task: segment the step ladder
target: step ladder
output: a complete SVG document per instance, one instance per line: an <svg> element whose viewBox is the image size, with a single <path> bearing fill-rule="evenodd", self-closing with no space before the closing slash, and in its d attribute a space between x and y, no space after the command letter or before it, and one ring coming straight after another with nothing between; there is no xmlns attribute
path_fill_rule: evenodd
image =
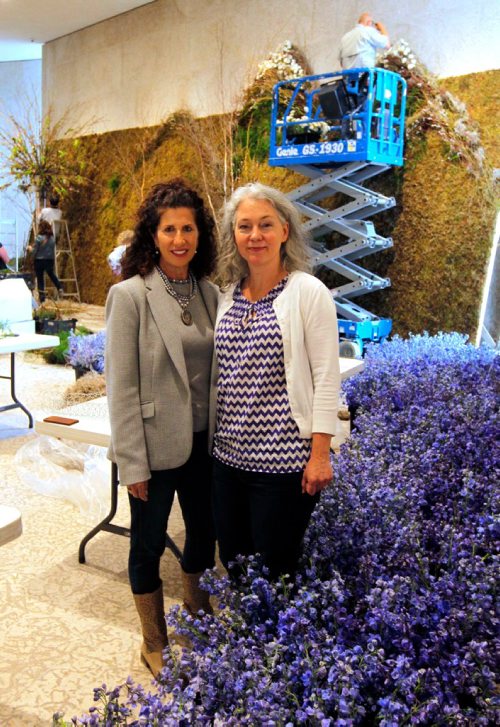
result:
<svg viewBox="0 0 500 727"><path fill-rule="evenodd" d="M391 319L380 318L356 303L355 298L390 286L390 280L364 269L359 262L364 256L392 247L392 239L377 234L369 217L395 206L396 201L365 186L368 181L395 165L402 165L406 83L398 74L382 69L351 69L351 70L305 77L281 82L274 87L269 162L270 166L284 166L310 179L287 195L306 221L302 224L312 239L312 265L332 270L346 281L331 290L338 311L341 356L361 356L366 341L383 341L391 331ZM324 239L332 231L346 238L331 249ZM329 199L341 193L340 205L331 210Z"/></svg>
<svg viewBox="0 0 500 727"><path fill-rule="evenodd" d="M75 299L79 304L81 301L73 251L67 222L63 220L57 220L52 222L52 226L56 243L55 271L63 287L64 292L59 297ZM65 276L61 277L60 272Z"/></svg>

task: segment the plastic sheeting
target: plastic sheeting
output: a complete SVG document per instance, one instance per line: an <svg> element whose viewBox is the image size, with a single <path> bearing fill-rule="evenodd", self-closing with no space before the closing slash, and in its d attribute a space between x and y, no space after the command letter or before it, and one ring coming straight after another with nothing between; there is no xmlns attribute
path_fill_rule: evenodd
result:
<svg viewBox="0 0 500 727"><path fill-rule="evenodd" d="M110 503L110 463L106 456L106 448L74 442L69 445L56 438L43 435L32 439L18 449L14 461L18 475L24 483L38 493L66 500L79 508L81 514L96 522L101 521L109 511Z"/></svg>

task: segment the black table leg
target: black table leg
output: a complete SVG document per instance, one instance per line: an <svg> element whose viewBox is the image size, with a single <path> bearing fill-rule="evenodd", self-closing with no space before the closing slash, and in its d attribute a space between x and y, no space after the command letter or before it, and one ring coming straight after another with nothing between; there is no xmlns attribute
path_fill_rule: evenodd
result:
<svg viewBox="0 0 500 727"><path fill-rule="evenodd" d="M87 543L98 533L102 531L109 532L127 537L130 537L130 529L122 526L115 525L111 522L115 515L117 510L119 478L117 465L113 462L111 465L111 501L110 510L106 517L91 530L82 540L79 547L78 556L79 563L85 563L85 548ZM180 563L182 556L181 551L166 532L166 548L170 549Z"/></svg>
<svg viewBox="0 0 500 727"><path fill-rule="evenodd" d="M18 399L15 392L15 353L10 353L10 376L0 375L0 379L10 380L10 389L11 397L14 403L13 404L5 405L0 407L0 412L2 412L20 407L28 417L29 421L29 428L33 428L33 417L29 411Z"/></svg>

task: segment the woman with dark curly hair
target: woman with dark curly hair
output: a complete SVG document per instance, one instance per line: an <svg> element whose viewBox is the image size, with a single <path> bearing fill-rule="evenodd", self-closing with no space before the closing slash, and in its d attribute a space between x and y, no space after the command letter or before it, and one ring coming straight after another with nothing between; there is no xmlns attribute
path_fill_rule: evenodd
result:
<svg viewBox="0 0 500 727"><path fill-rule="evenodd" d="M185 606L190 612L211 611L208 594L198 587L203 570L214 566L215 540L211 509L211 461L208 451L209 405L214 396L213 335L218 291L206 278L212 271L215 257L214 224L199 195L180 179L154 185L139 209L133 238L122 260L122 281L110 289L106 306L107 330L106 359L107 392L111 425L110 459L118 465L120 483L127 487L131 511L129 578L143 633L142 659L156 677L163 666L162 652L168 645L164 613L162 583L159 573L160 560L165 548L165 534L174 496L177 491L186 529L185 544L181 563Z"/></svg>

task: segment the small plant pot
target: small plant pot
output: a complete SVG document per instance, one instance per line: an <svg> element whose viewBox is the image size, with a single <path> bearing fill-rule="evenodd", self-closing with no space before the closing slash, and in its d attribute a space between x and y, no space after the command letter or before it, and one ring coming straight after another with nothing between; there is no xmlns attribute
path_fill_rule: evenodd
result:
<svg viewBox="0 0 500 727"><path fill-rule="evenodd" d="M72 319L63 320L45 319L35 319L35 329L37 333L54 335L59 333L62 331L69 331L74 330L78 319Z"/></svg>
<svg viewBox="0 0 500 727"><path fill-rule="evenodd" d="M88 373L92 370L84 366L76 365L78 366L73 366L75 373L75 380L77 380L82 377L86 375Z"/></svg>

